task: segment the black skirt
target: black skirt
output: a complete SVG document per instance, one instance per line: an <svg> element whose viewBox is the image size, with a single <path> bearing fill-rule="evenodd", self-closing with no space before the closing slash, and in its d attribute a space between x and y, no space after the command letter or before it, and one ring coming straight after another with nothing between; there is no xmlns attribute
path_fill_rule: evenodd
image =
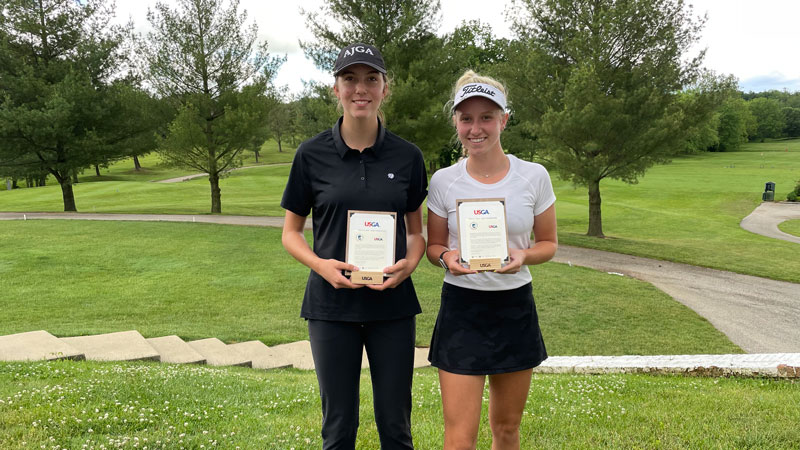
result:
<svg viewBox="0 0 800 450"><path fill-rule="evenodd" d="M487 375L520 371L538 366L547 356L539 325L530 283L515 289L500 291L482 291L464 288L445 283L442 288L441 303L432 338L429 359L433 366L451 373L470 375Z"/></svg>

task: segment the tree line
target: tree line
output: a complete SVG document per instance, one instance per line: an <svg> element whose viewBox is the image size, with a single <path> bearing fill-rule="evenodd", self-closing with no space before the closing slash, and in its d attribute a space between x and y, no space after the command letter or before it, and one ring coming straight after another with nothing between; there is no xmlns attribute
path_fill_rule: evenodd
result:
<svg viewBox="0 0 800 450"><path fill-rule="evenodd" d="M791 138L800 137L800 92L791 93L784 91L771 90L757 93L732 92L718 107L708 122L697 128L687 141L687 152L710 151L735 151L745 142L753 141L762 142L766 139Z"/></svg>
<svg viewBox="0 0 800 450"><path fill-rule="evenodd" d="M321 69L329 72L339 48L355 41L370 42L381 49L390 71L391 93L383 108L388 128L422 148L430 173L460 157L447 105L454 80L468 67L506 82L513 116L503 136L504 148L522 158L539 160L560 176L586 188L589 199L589 235L603 237L600 182L609 178L633 183L653 165L668 162L674 155L689 151L732 150L744 140L796 135L796 95L781 93L747 96L738 92L736 79L703 69L704 51L690 54L706 21L682 0L514 0L507 15L514 37L497 38L489 26L478 21L464 22L450 33L440 34L441 14L439 0L387 0L380 2L327 0L320 11L302 11L313 39L300 43L306 55ZM291 146L331 126L339 115L330 83L307 83L303 92L290 97L272 82L283 59L269 54L266 42L257 43L256 28L233 0L179 0L173 8L160 2L147 16L153 30L145 36L134 36L131 26L110 26L111 6L104 0L1 0L0 39L0 176L26 177L52 174L63 188L65 210L76 210L70 187L78 171L155 150L169 163L209 173L213 213L221 212L219 176L240 163L243 151L257 151L267 138Z"/></svg>

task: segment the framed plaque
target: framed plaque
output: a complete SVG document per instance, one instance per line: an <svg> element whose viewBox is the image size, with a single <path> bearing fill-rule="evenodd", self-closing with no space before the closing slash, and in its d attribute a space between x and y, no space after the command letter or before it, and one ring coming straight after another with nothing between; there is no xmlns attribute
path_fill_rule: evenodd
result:
<svg viewBox="0 0 800 450"><path fill-rule="evenodd" d="M471 270L482 271L496 270L501 268L503 264L509 262L508 239L505 206L505 198L490 198L488 199L462 199L456 200L459 244L461 263L467 264Z"/></svg>
<svg viewBox="0 0 800 450"><path fill-rule="evenodd" d="M360 270L348 273L353 284L382 284L384 280L383 269L394 264L395 256L396 212L383 212L347 210L346 262L359 268Z"/></svg>

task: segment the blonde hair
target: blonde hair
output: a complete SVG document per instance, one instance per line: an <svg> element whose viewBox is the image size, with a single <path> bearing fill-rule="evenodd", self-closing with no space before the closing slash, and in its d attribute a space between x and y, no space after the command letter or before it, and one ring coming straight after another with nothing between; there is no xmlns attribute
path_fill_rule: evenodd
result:
<svg viewBox="0 0 800 450"><path fill-rule="evenodd" d="M496 88L503 93L503 94L508 100L508 95L506 87L499 81L491 77L480 75L468 68L464 73L456 82L450 99L447 105L450 107L452 114L455 114L455 109L452 108L453 100L458 92L460 92L464 85L475 83L481 83L490 85Z"/></svg>

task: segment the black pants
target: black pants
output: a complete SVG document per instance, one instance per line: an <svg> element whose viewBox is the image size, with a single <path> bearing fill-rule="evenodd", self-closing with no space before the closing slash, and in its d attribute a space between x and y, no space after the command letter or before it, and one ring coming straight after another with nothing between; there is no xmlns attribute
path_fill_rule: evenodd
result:
<svg viewBox="0 0 800 450"><path fill-rule="evenodd" d="M323 449L354 449L359 421L359 386L363 348L366 347L372 381L375 419L382 449L413 449L410 427L411 403L415 334L415 317L405 319L371 322L347 322L308 320L308 324L311 347L320 389L323 417L322 427Z"/></svg>

